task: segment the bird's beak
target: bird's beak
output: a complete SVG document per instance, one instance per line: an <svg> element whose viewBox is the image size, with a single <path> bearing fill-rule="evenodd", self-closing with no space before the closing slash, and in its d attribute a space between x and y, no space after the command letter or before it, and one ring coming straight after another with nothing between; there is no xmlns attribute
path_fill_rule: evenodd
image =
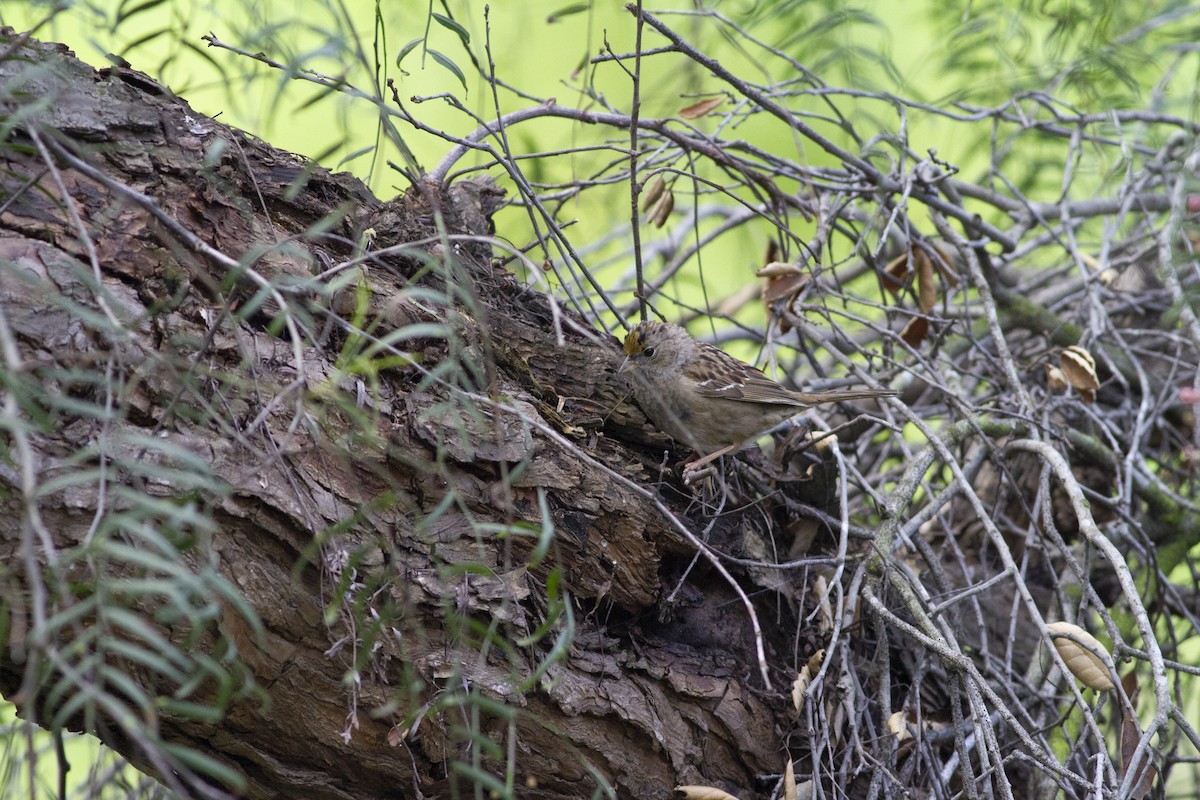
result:
<svg viewBox="0 0 1200 800"><path fill-rule="evenodd" d="M636 363L628 356L626 356L617 370L618 374L628 373L636 368Z"/></svg>

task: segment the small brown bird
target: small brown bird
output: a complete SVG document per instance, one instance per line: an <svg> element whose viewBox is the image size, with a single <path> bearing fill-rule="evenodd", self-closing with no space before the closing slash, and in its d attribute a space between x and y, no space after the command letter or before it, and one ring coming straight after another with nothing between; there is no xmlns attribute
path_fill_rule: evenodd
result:
<svg viewBox="0 0 1200 800"><path fill-rule="evenodd" d="M791 391L753 367L708 344L696 340L682 328L673 324L648 321L639 323L628 334L623 344L626 357L617 372L631 373L635 401L654 424L678 442L695 450L698 456L684 466L685 481L707 463L749 445L756 437L810 406L835 402L897 395L893 390L846 390L808 393Z"/></svg>

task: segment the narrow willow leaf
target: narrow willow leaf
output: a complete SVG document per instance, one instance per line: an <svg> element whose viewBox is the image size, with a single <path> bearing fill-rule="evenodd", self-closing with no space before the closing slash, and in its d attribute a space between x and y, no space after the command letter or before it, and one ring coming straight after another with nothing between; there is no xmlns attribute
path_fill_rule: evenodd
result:
<svg viewBox="0 0 1200 800"><path fill-rule="evenodd" d="M461 39L464 48L469 48L470 40L470 34L461 24L449 17L438 13L432 13L432 18L445 28L455 33Z"/></svg>
<svg viewBox="0 0 1200 800"><path fill-rule="evenodd" d="M438 51L429 48L428 53L435 61L453 74L459 81L463 87L464 91L468 91L465 76L461 70L454 61Z"/></svg>

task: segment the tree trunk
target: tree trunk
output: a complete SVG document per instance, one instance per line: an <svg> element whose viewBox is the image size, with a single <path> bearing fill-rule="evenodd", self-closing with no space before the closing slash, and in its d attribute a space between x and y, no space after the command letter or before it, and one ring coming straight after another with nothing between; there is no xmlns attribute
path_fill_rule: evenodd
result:
<svg viewBox="0 0 1200 800"><path fill-rule="evenodd" d="M204 117L146 77L123 67L94 71L59 46L17 41L7 30L0 72L5 91L0 255L8 442L0 532L7 645L0 653L0 689L30 720L93 731L142 767L197 792L205 785L161 744L184 744L232 770L244 796L325 798L446 797L476 782L513 780L521 797L589 797L606 783L621 797L665 797L675 784L711 784L747 796L785 768L794 663L800 589L742 572L739 580L773 587L756 595L773 687L763 685L750 619L734 591L705 561L688 570L695 549L679 528L682 520L723 547L740 542L739 514L713 517L658 469L667 441L645 426L614 377L618 343L493 264L483 237L498 191L486 181L420 186L384 204L348 173L334 174ZM149 645L158 634L163 663L118 646ZM139 580L176 584L175 594L137 590ZM144 630L104 603L136 610ZM114 701L71 702L86 690Z"/></svg>

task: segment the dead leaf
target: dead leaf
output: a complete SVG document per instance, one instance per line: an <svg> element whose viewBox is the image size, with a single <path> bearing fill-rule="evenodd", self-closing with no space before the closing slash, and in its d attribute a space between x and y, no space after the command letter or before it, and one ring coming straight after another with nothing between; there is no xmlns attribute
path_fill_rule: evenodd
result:
<svg viewBox="0 0 1200 800"><path fill-rule="evenodd" d="M657 202L663 194L666 186L665 181L660 173L654 177L645 187L641 209L643 214Z"/></svg>
<svg viewBox="0 0 1200 800"><path fill-rule="evenodd" d="M673 192L668 190L655 206L651 216L651 223L656 227L661 228L667 221L674 207L674 199Z"/></svg>
<svg viewBox="0 0 1200 800"><path fill-rule="evenodd" d="M923 250L919 249L914 252L913 257L915 263L918 294L918 305L923 314L927 314L934 308L937 299L939 287L934 271L933 262Z"/></svg>
<svg viewBox="0 0 1200 800"><path fill-rule="evenodd" d="M818 575L813 584L813 590L819 610L818 623L818 631L823 634L831 631L834 627L834 613L830 601L827 582L824 575Z"/></svg>
<svg viewBox="0 0 1200 800"><path fill-rule="evenodd" d="M898 742L902 742L913 737L908 729L907 720L904 711L897 711L890 715L887 722L887 726L889 730L896 738Z"/></svg>
<svg viewBox="0 0 1200 800"><path fill-rule="evenodd" d="M768 242L765 255L763 259L763 263L769 263L781 260L782 256L782 249L779 243L776 239L770 239Z"/></svg>
<svg viewBox="0 0 1200 800"><path fill-rule="evenodd" d="M1047 624L1047 628L1053 637L1053 643L1071 673L1086 686L1100 691L1115 689L1115 684L1111 677L1111 657L1104 645L1091 634L1081 627L1070 623L1060 621Z"/></svg>
<svg viewBox="0 0 1200 800"><path fill-rule="evenodd" d="M795 303L800 293L810 280L812 275L799 265L778 261L768 263L755 274L766 278L762 288L762 299L768 315L779 320L781 333L787 334L792 328L781 316L780 308L796 315Z"/></svg>
<svg viewBox="0 0 1200 800"><path fill-rule="evenodd" d="M889 262L885 267L883 273L883 284L886 289L892 292L893 296L898 296L900 292L909 282L909 276L912 272L909 263L909 254L907 251Z"/></svg>
<svg viewBox="0 0 1200 800"><path fill-rule="evenodd" d="M957 267L958 260L952 247L944 241L936 241L931 244L935 254L933 262L941 275L952 288L956 288L960 283Z"/></svg>
<svg viewBox="0 0 1200 800"><path fill-rule="evenodd" d="M793 683L791 695L794 707L797 711L801 711L803 707L804 695L814 675L818 673L825 656L825 649L820 649L813 654L805 665L800 671Z"/></svg>
<svg viewBox="0 0 1200 800"><path fill-rule="evenodd" d="M1130 713L1124 704L1118 705L1121 717L1119 743L1119 774L1123 780L1131 768L1131 764L1143 732L1136 716ZM1153 763L1150 750L1146 749L1137 767L1137 778L1127 796L1133 800L1141 800L1150 795L1157 777L1157 770ZM1129 706L1135 709L1138 690L1136 671L1131 669L1121 680L1122 688L1129 700Z"/></svg>
<svg viewBox="0 0 1200 800"><path fill-rule="evenodd" d="M804 274L802 269L798 265L788 262L773 261L756 271L756 276L770 279L800 274Z"/></svg>
<svg viewBox="0 0 1200 800"><path fill-rule="evenodd" d="M793 761L789 758L786 764L783 778L784 800L797 800L797 788L795 778Z"/></svg>
<svg viewBox="0 0 1200 800"><path fill-rule="evenodd" d="M918 306L923 313L929 313L935 305L941 286L937 276L941 275L952 288L960 284L952 250L946 243L934 242L928 247L921 245L914 246L889 261L882 273L883 287L898 297L915 277L918 299Z"/></svg>
<svg viewBox="0 0 1200 800"><path fill-rule="evenodd" d="M930 327L930 322L928 318L923 316L918 316L911 318L900 334L902 340L910 346L916 348L927 338Z"/></svg>
<svg viewBox="0 0 1200 800"><path fill-rule="evenodd" d="M695 103L684 108L679 111L679 116L684 119L696 119L704 116L714 109L718 107L725 101L725 97L714 97Z"/></svg>
<svg viewBox="0 0 1200 800"><path fill-rule="evenodd" d="M811 681L811 677L807 672L806 666L797 673L797 677L793 682L791 692L791 697L795 710L799 712L803 709L804 696L805 692Z"/></svg>
<svg viewBox="0 0 1200 800"><path fill-rule="evenodd" d="M675 786L675 791L681 794L683 800L739 800L735 796L714 787L691 785Z"/></svg>
<svg viewBox="0 0 1200 800"><path fill-rule="evenodd" d="M1069 385L1061 369L1050 364L1046 364L1047 380L1048 387L1053 391L1062 391L1068 388Z"/></svg>
<svg viewBox="0 0 1200 800"><path fill-rule="evenodd" d="M1095 361L1091 354L1084 348L1077 346L1072 346L1065 349L1060 355L1060 367L1068 383L1079 392L1086 402L1091 403L1095 401L1096 391L1099 387Z"/></svg>

